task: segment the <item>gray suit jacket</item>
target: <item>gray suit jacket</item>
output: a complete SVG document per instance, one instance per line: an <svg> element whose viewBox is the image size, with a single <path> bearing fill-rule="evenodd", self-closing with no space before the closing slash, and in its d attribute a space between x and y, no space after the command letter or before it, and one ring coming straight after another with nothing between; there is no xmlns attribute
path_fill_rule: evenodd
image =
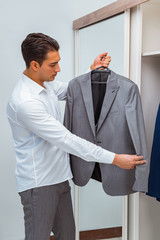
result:
<svg viewBox="0 0 160 240"><path fill-rule="evenodd" d="M108 76L106 91L97 127L95 130L91 83L91 72L80 76L74 79L69 83L65 113L64 124L71 132L110 151L121 154L132 154L143 155L144 159L148 162L146 139L142 109L139 91L137 85L130 80L111 71L111 75ZM148 173L147 164L137 166L136 169L130 170L125 170L111 164L100 164L103 188L106 193L114 196L123 195L127 195L136 191L147 192ZM74 183L79 186L84 186L90 179L96 162L87 162L75 156L71 155L70 157Z"/></svg>

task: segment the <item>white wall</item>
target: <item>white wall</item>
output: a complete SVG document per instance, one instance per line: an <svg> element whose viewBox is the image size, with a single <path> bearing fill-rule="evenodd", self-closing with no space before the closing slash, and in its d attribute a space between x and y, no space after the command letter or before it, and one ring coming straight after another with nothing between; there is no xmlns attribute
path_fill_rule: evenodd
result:
<svg viewBox="0 0 160 240"><path fill-rule="evenodd" d="M0 52L1 56L0 61L1 72L0 105L0 181L1 185L0 190L0 240L18 240L23 239L24 234L23 221L23 214L22 209L17 191L14 173L15 163L14 153L13 151L10 127L6 118L6 107L7 101L14 86L25 67L21 56L20 45L27 34L31 32L42 32L55 38L60 43L61 49L60 48L61 60L60 65L63 71L59 74L58 79L69 80L74 77L74 33L72 29L72 21L84 15L115 1L112 0L67 0L58 0L60 1L50 0L0 0L0 28L1 32L0 37Z"/></svg>

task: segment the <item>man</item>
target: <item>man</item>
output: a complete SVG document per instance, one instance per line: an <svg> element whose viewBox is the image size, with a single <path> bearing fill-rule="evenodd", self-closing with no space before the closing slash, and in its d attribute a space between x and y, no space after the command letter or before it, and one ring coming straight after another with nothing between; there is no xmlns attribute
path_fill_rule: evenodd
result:
<svg viewBox="0 0 160 240"><path fill-rule="evenodd" d="M62 124L61 112L57 101L65 99L67 85L54 80L58 72L60 72L59 61L60 61L59 48L57 41L41 33L33 33L28 35L22 44L21 48L26 67L21 80L16 84L11 97L8 102L7 113L12 130L16 159L16 175L18 190L24 210L25 228L25 240L48 240L51 232L54 231L55 240L75 240L75 230L70 191L68 180L72 178L72 174L70 169L68 153L79 156L87 161L93 161L114 164L122 168L130 169L135 167L136 165L145 163L141 156L129 155L120 155L109 152L70 133ZM108 66L110 59L106 57L106 52L97 57L91 67L93 69L101 65Z"/></svg>

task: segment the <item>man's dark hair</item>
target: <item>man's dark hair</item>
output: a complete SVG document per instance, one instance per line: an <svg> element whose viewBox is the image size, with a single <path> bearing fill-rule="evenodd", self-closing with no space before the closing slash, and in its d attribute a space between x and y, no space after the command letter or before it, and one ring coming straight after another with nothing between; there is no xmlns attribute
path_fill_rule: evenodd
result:
<svg viewBox="0 0 160 240"><path fill-rule="evenodd" d="M28 35L27 36L23 42L22 41L21 48L22 54L27 67L28 69L31 61L37 61L39 64L41 66L43 62L46 58L47 53L50 51L57 51L59 50L59 46L58 42L54 39L44 34L40 33L32 33Z"/></svg>

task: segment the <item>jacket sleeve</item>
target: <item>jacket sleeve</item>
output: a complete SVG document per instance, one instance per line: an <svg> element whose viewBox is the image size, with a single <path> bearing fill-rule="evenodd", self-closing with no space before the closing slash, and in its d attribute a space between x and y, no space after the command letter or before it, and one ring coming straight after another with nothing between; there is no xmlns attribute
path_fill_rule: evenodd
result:
<svg viewBox="0 0 160 240"><path fill-rule="evenodd" d="M138 155L142 155L145 160L146 160L146 164L136 166L135 173L135 181L133 187L133 191L147 192L148 184L148 158L147 147L145 129L143 115L142 109L141 100L139 92L137 85L134 84L128 92L126 99L125 111L127 123L136 153Z"/></svg>
<svg viewBox="0 0 160 240"><path fill-rule="evenodd" d="M64 121L64 125L68 130L72 132L72 113L73 103L73 99L71 85L69 84L66 97L66 104L65 108Z"/></svg>

